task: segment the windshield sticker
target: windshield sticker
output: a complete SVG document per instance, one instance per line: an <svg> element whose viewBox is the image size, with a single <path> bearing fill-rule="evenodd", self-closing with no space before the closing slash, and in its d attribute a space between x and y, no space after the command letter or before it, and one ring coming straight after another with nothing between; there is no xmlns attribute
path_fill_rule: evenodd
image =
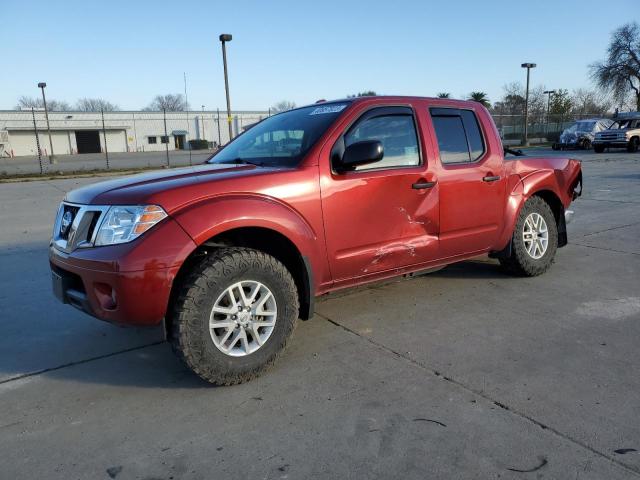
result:
<svg viewBox="0 0 640 480"><path fill-rule="evenodd" d="M336 113L342 111L348 105L344 104L341 104L343 105L332 105L320 107L315 108L309 115L315 115L332 113Z"/></svg>

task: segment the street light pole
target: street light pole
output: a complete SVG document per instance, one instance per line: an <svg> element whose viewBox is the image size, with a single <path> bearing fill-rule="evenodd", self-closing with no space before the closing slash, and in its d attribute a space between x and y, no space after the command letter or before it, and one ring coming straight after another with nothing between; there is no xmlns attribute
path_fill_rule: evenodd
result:
<svg viewBox="0 0 640 480"><path fill-rule="evenodd" d="M202 122L202 139L205 139L205 135L204 118L204 113L205 105L202 105L202 114L201 118Z"/></svg>
<svg viewBox="0 0 640 480"><path fill-rule="evenodd" d="M224 68L225 86L226 93L227 113L227 118L229 133L229 142L233 138L232 125L231 111L229 90L228 79L227 64L226 55L226 42L233 40L231 34L222 34L218 37L222 44L223 64Z"/></svg>
<svg viewBox="0 0 640 480"><path fill-rule="evenodd" d="M536 67L536 63L524 63L520 66L527 69L527 74L526 89L525 100L524 123L524 132L523 145L528 147L528 107L529 95L530 73L530 69Z"/></svg>
<svg viewBox="0 0 640 480"><path fill-rule="evenodd" d="M550 111L550 100L552 95L556 93L556 91L554 90L548 90L543 92L543 94L547 94L548 96L547 112L546 131L545 133L548 135Z"/></svg>
<svg viewBox="0 0 640 480"><path fill-rule="evenodd" d="M41 88L45 113L46 122L50 146L49 161L50 165L56 163L52 144L52 140L49 121L48 114L48 110L46 101L45 92L46 83L43 82L38 83L38 87Z"/></svg>

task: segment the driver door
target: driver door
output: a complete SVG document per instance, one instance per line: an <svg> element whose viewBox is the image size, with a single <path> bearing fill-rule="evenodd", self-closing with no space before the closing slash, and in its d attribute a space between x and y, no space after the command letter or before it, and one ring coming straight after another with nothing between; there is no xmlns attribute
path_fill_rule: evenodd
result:
<svg viewBox="0 0 640 480"><path fill-rule="evenodd" d="M366 108L358 113L334 143L326 146L321 154L321 164L325 170L321 176L322 205L328 256L333 280L338 283L346 283L359 277L380 275L384 272L427 261L436 254L438 245L438 207L436 185L429 182L430 174L422 153L424 149L417 120L412 108L407 106ZM352 171L338 173L331 167L350 144L364 140L378 140L383 144L384 154L380 161L357 167Z"/></svg>

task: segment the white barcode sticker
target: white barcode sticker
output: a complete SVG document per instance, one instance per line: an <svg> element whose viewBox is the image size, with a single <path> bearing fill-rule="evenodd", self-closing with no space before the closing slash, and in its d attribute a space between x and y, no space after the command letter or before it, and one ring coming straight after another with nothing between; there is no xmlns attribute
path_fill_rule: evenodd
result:
<svg viewBox="0 0 640 480"><path fill-rule="evenodd" d="M339 104L341 105L329 105L315 108L309 115L315 115L332 113L336 113L342 111L348 105L344 104Z"/></svg>

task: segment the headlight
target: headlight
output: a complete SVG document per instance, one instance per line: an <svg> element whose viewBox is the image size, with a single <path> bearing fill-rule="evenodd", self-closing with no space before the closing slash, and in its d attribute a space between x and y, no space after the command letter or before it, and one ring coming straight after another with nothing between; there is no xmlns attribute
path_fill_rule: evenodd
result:
<svg viewBox="0 0 640 480"><path fill-rule="evenodd" d="M117 244L130 242L141 235L166 217L168 216L161 207L154 205L147 206L113 206L109 208L99 228L95 242L96 246Z"/></svg>

